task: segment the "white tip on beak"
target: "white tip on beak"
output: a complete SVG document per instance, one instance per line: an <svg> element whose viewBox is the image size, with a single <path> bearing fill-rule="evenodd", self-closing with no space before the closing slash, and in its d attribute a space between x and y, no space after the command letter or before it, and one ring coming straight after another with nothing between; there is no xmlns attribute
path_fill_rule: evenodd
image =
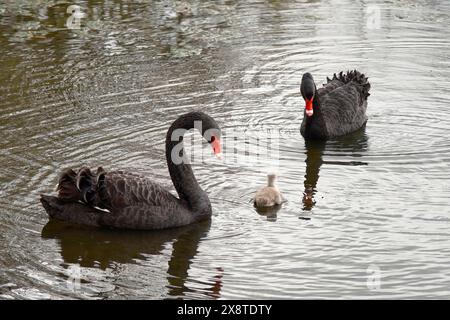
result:
<svg viewBox="0 0 450 320"><path fill-rule="evenodd" d="M218 153L215 154L215 155L217 159L222 160L223 158L222 153L220 152Z"/></svg>
<svg viewBox="0 0 450 320"><path fill-rule="evenodd" d="M312 110L305 109L306 114L309 118L310 117L313 115L313 110L311 109Z"/></svg>

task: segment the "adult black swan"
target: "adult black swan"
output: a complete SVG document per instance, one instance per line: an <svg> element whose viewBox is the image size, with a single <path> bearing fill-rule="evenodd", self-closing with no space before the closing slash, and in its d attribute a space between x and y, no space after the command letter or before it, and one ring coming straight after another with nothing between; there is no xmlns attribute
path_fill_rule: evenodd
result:
<svg viewBox="0 0 450 320"><path fill-rule="evenodd" d="M189 224L210 218L212 213L210 201L207 195L200 187L195 178L191 167L184 156L183 141L183 136L186 131L194 127L201 131L202 136L211 144L216 155L220 155L220 130L214 119L202 112L192 112L180 116L170 127L166 136L166 158L171 178L179 197L178 198L151 179L132 172L118 171L106 171L99 167L95 173L88 168L80 168L77 173L71 169L66 169L60 176L57 189L58 193L57 197L41 195L41 202L50 217L68 222L91 226L146 230L170 228Z"/></svg>
<svg viewBox="0 0 450 320"><path fill-rule="evenodd" d="M357 130L363 126L367 120L366 113L367 103L367 99L369 95L370 85L365 76L356 70L345 73L341 72L337 75L335 73L332 79L327 78L327 83L321 88L317 89L312 76L310 73L305 73L302 78L301 89L301 93L306 103L303 120L300 131L303 137L307 140L324 140L348 134Z"/></svg>

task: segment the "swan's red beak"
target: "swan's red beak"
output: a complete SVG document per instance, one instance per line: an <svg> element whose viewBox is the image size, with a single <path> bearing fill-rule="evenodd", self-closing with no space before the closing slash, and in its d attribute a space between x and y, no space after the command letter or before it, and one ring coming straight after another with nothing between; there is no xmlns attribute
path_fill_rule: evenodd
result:
<svg viewBox="0 0 450 320"><path fill-rule="evenodd" d="M220 140L219 138L215 137L211 143L213 148L214 153L218 159L222 159L221 145Z"/></svg>
<svg viewBox="0 0 450 320"><path fill-rule="evenodd" d="M313 99L305 99L306 103L305 110L307 116L311 117L313 114Z"/></svg>

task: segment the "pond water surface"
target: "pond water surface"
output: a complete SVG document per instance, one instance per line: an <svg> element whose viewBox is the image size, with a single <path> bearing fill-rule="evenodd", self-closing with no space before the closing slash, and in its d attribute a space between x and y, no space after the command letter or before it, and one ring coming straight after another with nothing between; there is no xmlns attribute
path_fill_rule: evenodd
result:
<svg viewBox="0 0 450 320"><path fill-rule="evenodd" d="M261 1L76 1L84 14L78 30L65 27L70 1L0 1L0 298L158 299L163 298L449 298L450 288L450 136L450 4L448 0L356 1ZM136 232L89 229L50 221L39 202L39 193L52 193L60 168L101 165L106 169L128 168L149 175L173 190L165 161L164 140L167 129L178 115L193 110L201 110L216 118L226 136L238 131L246 137L265 137L276 132L279 146L275 163L269 152L237 162L208 159L193 166L198 180L213 202L212 221L177 229L154 232ZM303 72L311 72L319 85L335 72L356 68L367 75L372 86L366 128L352 135L322 144L305 144L299 131L304 105L298 89ZM287 201L278 212L257 213L250 202L253 193L266 182L266 173L275 166L279 174L278 185ZM244 143L238 145L238 155L244 155Z"/></svg>

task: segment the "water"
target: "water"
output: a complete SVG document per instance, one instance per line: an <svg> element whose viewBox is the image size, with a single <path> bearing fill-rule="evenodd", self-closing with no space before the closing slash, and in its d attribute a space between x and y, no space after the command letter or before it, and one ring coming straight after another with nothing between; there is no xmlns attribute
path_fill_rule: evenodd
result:
<svg viewBox="0 0 450 320"><path fill-rule="evenodd" d="M85 298L90 299L153 298L448 298L450 289L450 233L449 229L450 97L450 6L448 1L377 1L373 7L362 1L222 1L160 2L77 1L85 15L78 30L65 27L67 1L0 1L0 146L0 298ZM246 137L264 137L270 132L279 132L278 183L287 201L278 212L257 213L249 201L255 191L266 182L266 171L275 165L272 158L261 155L256 162L233 163L211 159L193 166L200 184L209 194L214 210L211 222L161 232L136 232L89 229L49 221L38 200L40 193L52 193L60 168L90 165L111 169L128 168L151 176L172 189L165 162L163 142L167 128L178 115L193 109L208 112L219 122L226 136L240 129ZM355 68L367 74L372 85L366 128L350 136L323 144L306 144L299 133L303 103L298 89L303 72L311 72L319 85L332 73Z"/></svg>

